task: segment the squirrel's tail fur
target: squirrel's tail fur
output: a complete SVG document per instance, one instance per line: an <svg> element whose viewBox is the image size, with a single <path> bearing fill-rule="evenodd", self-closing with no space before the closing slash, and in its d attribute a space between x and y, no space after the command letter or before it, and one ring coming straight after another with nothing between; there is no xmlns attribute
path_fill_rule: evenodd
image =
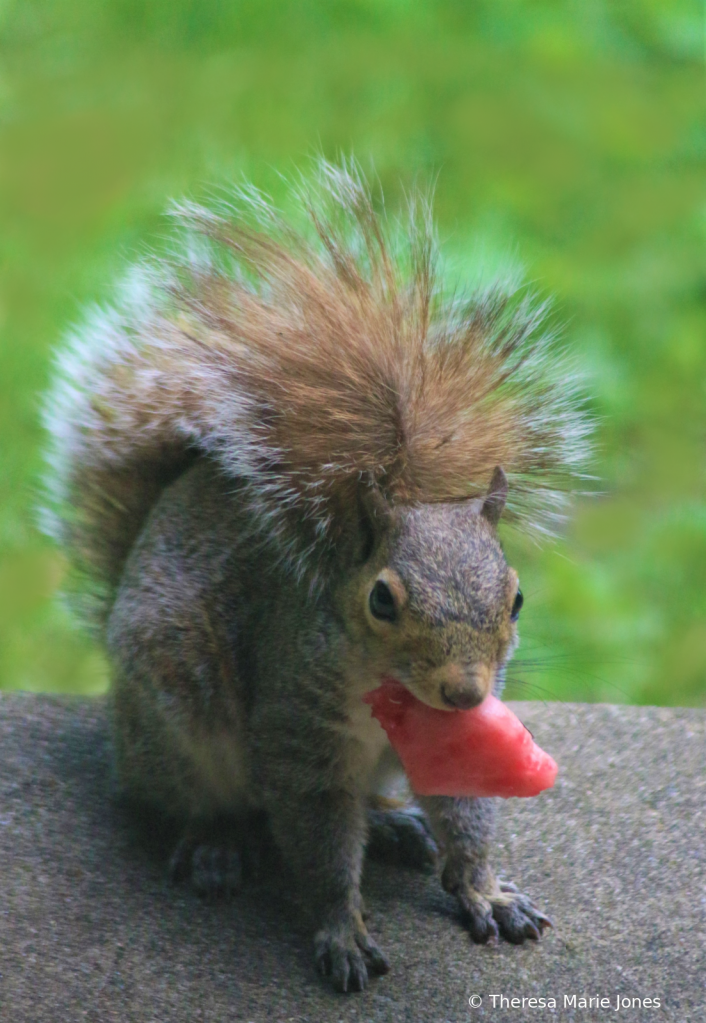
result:
<svg viewBox="0 0 706 1023"><path fill-rule="evenodd" d="M439 277L427 202L413 198L407 225L394 227L374 211L370 193L356 167L320 163L316 185L299 191L309 228L296 233L254 190L242 193L244 213L216 213L189 203L174 208L189 237L181 257L140 267L132 277L132 290L119 309L93 314L64 354L46 418L53 438L50 520L75 564L93 580L103 618L129 552L158 493L196 456L212 457L235 480L262 537L273 541L291 567L315 583L325 580L332 549L360 487L376 485L392 503L457 501L483 493L497 464L508 473L510 515L541 531L549 531L584 463L589 426L570 373L541 325L541 307L501 287L461 298L444 293Z"/></svg>

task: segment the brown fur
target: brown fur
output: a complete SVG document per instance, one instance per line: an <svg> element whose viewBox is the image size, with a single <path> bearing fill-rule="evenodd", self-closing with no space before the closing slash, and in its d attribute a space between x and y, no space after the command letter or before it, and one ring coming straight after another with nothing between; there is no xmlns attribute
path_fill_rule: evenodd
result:
<svg viewBox="0 0 706 1023"><path fill-rule="evenodd" d="M246 215L218 215L192 205L181 205L175 215L202 244L174 264L142 268L138 275L141 298L125 304L122 311L94 317L65 361L64 383L57 388L50 424L56 438L55 525L80 565L98 584L104 618L128 553L159 493L199 454L211 455L240 485L262 531L299 575L314 583L325 581L332 555L358 491L374 482L392 505L452 502L484 493L495 467L502 464L510 481L510 513L537 529L549 530L585 454L586 420L577 409L572 385L540 329L540 312L527 301L494 289L464 300L448 298L440 282L428 209L416 200L403 239L374 210L370 193L355 170L321 164L318 187L303 198L312 230L296 233L266 209L263 228Z"/></svg>

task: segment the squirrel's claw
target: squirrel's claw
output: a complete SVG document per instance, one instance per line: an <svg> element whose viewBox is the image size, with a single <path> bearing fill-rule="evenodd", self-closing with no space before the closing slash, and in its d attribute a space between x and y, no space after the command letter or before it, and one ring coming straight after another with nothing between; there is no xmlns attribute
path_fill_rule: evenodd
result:
<svg viewBox="0 0 706 1023"><path fill-rule="evenodd" d="M545 929L553 926L551 919L540 911L528 897L519 891L514 884L504 882L499 885L499 893L486 895L471 889L457 892L465 924L473 941L480 944L496 943L500 936L514 944L522 944L525 939L538 940Z"/></svg>
<svg viewBox="0 0 706 1023"><path fill-rule="evenodd" d="M368 981L368 973L362 954L356 949L347 948L337 943L333 942L324 946L318 945L316 953L316 965L321 976L330 977L336 990L345 993L364 990Z"/></svg>
<svg viewBox="0 0 706 1023"><path fill-rule="evenodd" d="M476 891L457 892L458 899L461 908L463 921L473 942L477 944L497 944L499 937L499 929L493 915L493 907L490 901Z"/></svg>
<svg viewBox="0 0 706 1023"><path fill-rule="evenodd" d="M517 891L512 892L501 886L504 897L502 900L493 900L493 914L499 925L501 933L506 940L516 944L521 944L525 939L538 940L542 935L544 929L554 927L551 919L541 912L527 896Z"/></svg>
<svg viewBox="0 0 706 1023"><path fill-rule="evenodd" d="M377 944L367 933L356 935L356 942L363 952L370 967L373 973L379 975L385 974L389 972L390 966L389 961Z"/></svg>
<svg viewBox="0 0 706 1023"><path fill-rule="evenodd" d="M364 928L350 926L351 928L324 929L318 932L315 939L315 962L318 972L323 976L330 978L335 989L343 993L363 990L367 987L369 973L384 974L390 969L388 960Z"/></svg>

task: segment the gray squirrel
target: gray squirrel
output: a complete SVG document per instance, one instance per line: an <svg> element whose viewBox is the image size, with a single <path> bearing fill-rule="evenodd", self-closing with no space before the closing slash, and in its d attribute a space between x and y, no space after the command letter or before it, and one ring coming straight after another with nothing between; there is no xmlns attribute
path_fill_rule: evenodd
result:
<svg viewBox="0 0 706 1023"><path fill-rule="evenodd" d="M112 671L111 699L117 778L130 797L180 823L183 835L170 862L172 873L211 893L237 888L253 855L245 838L266 834L307 897L318 969L341 991L359 991L389 964L366 928L360 886L365 849L396 849L399 860L429 869L443 856L442 884L456 896L473 941L537 939L551 921L512 885L498 882L489 863L495 800L427 796L408 806L384 796L401 765L361 696L392 676L428 705L454 713L502 691L522 600L517 575L507 564L496 532L501 513L529 528L549 533L585 463L590 423L565 362L542 327L542 309L500 285L464 297L444 290L428 203L413 195L408 217L397 224L379 213L359 169L320 162L315 183L299 192L305 225L296 229L253 189L240 192L240 206L214 211L186 202L174 210L188 237L179 254L138 267L119 307L92 315L63 355L47 419L53 440L51 527L83 579L84 608L106 647Z"/></svg>

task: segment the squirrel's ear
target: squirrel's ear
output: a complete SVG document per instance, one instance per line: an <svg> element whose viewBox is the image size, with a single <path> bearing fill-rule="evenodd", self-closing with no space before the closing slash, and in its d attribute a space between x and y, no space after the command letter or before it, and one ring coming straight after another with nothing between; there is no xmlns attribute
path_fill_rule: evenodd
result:
<svg viewBox="0 0 706 1023"><path fill-rule="evenodd" d="M495 467L488 491L482 506L481 513L492 526L497 526L505 506L508 492L508 483L505 471L499 466Z"/></svg>
<svg viewBox="0 0 706 1023"><path fill-rule="evenodd" d="M358 496L359 522L359 543L358 560L362 563L368 560L375 548L378 537L387 529L391 518L391 508L380 489L374 482L360 489Z"/></svg>

